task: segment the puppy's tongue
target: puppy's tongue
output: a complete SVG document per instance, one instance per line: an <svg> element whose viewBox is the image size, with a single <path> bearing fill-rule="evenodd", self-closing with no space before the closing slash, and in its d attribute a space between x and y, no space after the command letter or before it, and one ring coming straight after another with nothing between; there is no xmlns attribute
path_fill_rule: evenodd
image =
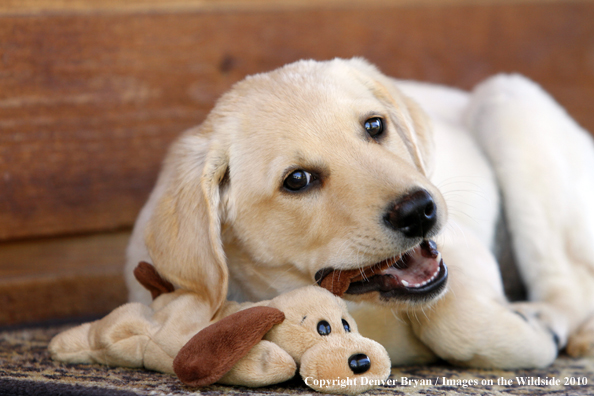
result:
<svg viewBox="0 0 594 396"><path fill-rule="evenodd" d="M425 240L417 247L406 253L402 257L389 259L368 267L352 270L336 270L328 268L319 271L316 275L316 280L319 285L327 289L337 296L341 296L345 293L354 294L360 294L372 291L386 292L397 288L414 289L421 289L439 276L441 265L441 257L434 242Z"/></svg>
<svg viewBox="0 0 594 396"><path fill-rule="evenodd" d="M418 288L423 286L435 279L438 275L440 271L441 254L437 251L435 243L431 241L425 241L419 246L404 255L397 263L378 274L382 276L380 281L386 290L392 289L400 285L410 288Z"/></svg>

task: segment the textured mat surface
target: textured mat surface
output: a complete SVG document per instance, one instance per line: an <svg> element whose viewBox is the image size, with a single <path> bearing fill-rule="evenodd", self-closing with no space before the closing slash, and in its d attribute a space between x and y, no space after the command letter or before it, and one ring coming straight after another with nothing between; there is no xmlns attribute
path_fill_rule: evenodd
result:
<svg viewBox="0 0 594 396"><path fill-rule="evenodd" d="M238 387L212 386L199 389L184 386L174 376L143 370L113 368L97 365L67 365L52 361L46 349L51 337L70 326L5 331L0 332L0 395L42 395L123 396L146 395L156 396L175 395L241 395L245 394L258 395L280 394L291 395L309 394L313 392L298 380L272 387L253 389ZM594 360L561 357L548 369L515 371L463 369L442 365L393 369L389 384L367 393L367 395L545 395L594 395ZM522 377L526 384L518 383ZM585 380L588 384L578 385L579 380L582 384ZM405 376L408 382L402 381Z"/></svg>

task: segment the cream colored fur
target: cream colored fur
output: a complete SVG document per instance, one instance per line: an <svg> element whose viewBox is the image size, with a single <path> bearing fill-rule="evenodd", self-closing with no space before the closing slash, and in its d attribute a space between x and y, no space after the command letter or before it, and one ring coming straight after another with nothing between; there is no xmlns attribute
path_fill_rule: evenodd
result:
<svg viewBox="0 0 594 396"><path fill-rule="evenodd" d="M113 366L140 367L173 374L173 361L179 350L199 331L224 317L249 307L266 306L277 308L285 314L285 320L271 329L262 340L232 367L218 383L256 387L279 383L291 379L298 370L310 387L321 392L355 394L374 388L377 381L385 380L390 374L390 360L384 348L378 343L363 337L358 333L355 321L349 314L345 302L318 286L309 286L286 293L271 300L254 303L225 302L215 317L206 320L208 309L201 294L180 290L160 296L149 306L139 303L127 303L100 320L84 324L61 333L52 340L49 347L53 359L70 363L99 363ZM370 370L357 375L349 369L349 357L359 353L365 353L371 362ZM332 327L329 335L318 335L317 325L323 319ZM350 325L350 332L344 331L342 319ZM351 378L350 386L341 386L341 381ZM360 377L366 377L367 381L362 381Z"/></svg>
<svg viewBox="0 0 594 396"><path fill-rule="evenodd" d="M377 293L351 298L350 310L360 323L361 333L383 343L395 364L423 363L442 358L457 364L507 368L547 366L555 359L559 347L574 333L594 311L594 208L594 151L591 138L539 87L521 76L498 76L484 82L472 93L433 85L389 79L361 59L337 60L327 62L301 61L269 73L248 77L221 98L203 124L187 132L171 147L155 189L137 221L128 251L127 277L131 301L146 301L150 298L130 274L140 260L151 261L162 275L176 285L201 295L207 319L218 313L227 298L240 301L268 299L313 282L315 272L325 267L348 269L363 267L403 253L417 243L395 235L379 221L388 203L419 187L428 190L436 201L438 220L434 238L450 271L449 288L440 298L423 305L381 300ZM528 287L531 303L509 304L504 297L500 274L493 252L495 227L500 209L499 188L521 273ZM326 177L320 189L298 196L282 192L284 174L293 167L315 168ZM387 138L379 143L365 140L361 124L370 115L381 115L389 122ZM579 347L572 348L582 354L593 353L592 330L583 324Z"/></svg>

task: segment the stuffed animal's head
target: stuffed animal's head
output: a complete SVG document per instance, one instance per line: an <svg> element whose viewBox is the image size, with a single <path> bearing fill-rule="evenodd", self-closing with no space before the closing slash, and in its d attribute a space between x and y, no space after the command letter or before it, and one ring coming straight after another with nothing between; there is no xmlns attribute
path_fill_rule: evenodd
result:
<svg viewBox="0 0 594 396"><path fill-rule="evenodd" d="M301 376L307 385L320 392L355 394L374 388L378 380L385 380L390 374L390 361L386 350L378 343L362 336L358 332L356 323L348 313L346 305L342 300L326 290L316 286L309 286L286 293L266 302L264 306L249 308L226 317L198 333L180 350L174 362L174 370L182 382L192 385L205 385L216 382L226 374L240 358L246 355L253 346L263 339L273 342L289 354L294 360ZM218 356L207 356L209 349Z"/></svg>
<svg viewBox="0 0 594 396"><path fill-rule="evenodd" d="M271 300L268 306L276 308L284 313L285 319L282 323L273 327L264 338L275 343L290 354L299 366L299 373L309 387L322 392L359 393L372 388L372 385L362 385L375 381L362 381L361 377L371 380L385 380L390 374L390 361L386 351L380 344L359 334L356 322L348 312L345 302L326 290L315 286L309 286L283 294ZM343 387L347 377L353 380L348 386ZM334 385L327 383L335 379Z"/></svg>

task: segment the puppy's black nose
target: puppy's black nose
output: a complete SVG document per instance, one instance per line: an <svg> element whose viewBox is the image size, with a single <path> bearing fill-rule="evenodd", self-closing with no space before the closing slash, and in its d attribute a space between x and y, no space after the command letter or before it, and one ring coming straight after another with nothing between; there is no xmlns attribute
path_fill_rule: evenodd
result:
<svg viewBox="0 0 594 396"><path fill-rule="evenodd" d="M369 370L371 364L370 360L368 356L364 354L356 354L349 357L348 362L350 368L354 374L360 374L365 372Z"/></svg>
<svg viewBox="0 0 594 396"><path fill-rule="evenodd" d="M402 232L405 236L410 238L417 237L425 237L435 224L437 220L437 208L430 194L425 190L420 190L405 196L395 203L385 216L385 220L388 225L395 230Z"/></svg>

